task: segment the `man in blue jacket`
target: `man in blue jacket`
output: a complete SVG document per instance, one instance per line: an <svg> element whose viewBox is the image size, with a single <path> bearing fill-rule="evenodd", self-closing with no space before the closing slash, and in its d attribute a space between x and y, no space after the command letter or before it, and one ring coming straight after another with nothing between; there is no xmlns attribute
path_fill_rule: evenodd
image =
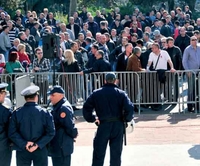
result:
<svg viewBox="0 0 200 166"><path fill-rule="evenodd" d="M54 118L55 125L56 131L55 137L53 139L50 143L49 150L49 154L52 158L53 166L70 166L71 164L71 154L73 153L74 143L74 139L77 137L78 133L77 128L75 128L73 117L73 110L71 105L65 97L65 93L63 88L60 86L54 86L52 90L50 92L50 99L53 106L52 114Z"/></svg>
<svg viewBox="0 0 200 166"><path fill-rule="evenodd" d="M6 95L6 87L9 85L6 83L1 83L0 86L0 166L10 166L12 152L10 148L10 142L8 138L8 129L9 121L11 114L11 110L3 105Z"/></svg>
<svg viewBox="0 0 200 166"><path fill-rule="evenodd" d="M92 166L104 166L104 159L108 142L110 146L110 166L121 166L121 157L123 141L124 123L123 121L130 122L133 118L133 111L134 109L133 104L128 97L125 92L121 90L115 85L116 77L114 73L111 72L106 74L106 84L101 88L94 91L89 97L84 104L83 109L83 115L86 120L91 123L95 122L98 126L95 138L94 137L93 148L94 148L93 153L93 157ZM93 113L95 109L96 115Z"/></svg>
<svg viewBox="0 0 200 166"><path fill-rule="evenodd" d="M31 166L33 161L33 166L48 166L48 153L46 145L48 144L55 134L55 129L53 121L53 118L50 113L41 107L37 104L38 100L38 96L39 86L32 85L22 90L21 95L25 97L26 103L21 107L14 111L11 117L9 126L8 135L12 141L14 145L13 149L17 150L16 152L17 166Z"/></svg>

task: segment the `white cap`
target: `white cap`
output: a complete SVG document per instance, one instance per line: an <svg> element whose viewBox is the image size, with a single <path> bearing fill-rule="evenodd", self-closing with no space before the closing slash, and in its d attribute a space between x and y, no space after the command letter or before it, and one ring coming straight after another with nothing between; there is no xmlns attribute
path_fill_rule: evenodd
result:
<svg viewBox="0 0 200 166"><path fill-rule="evenodd" d="M35 85L32 85L28 87L21 91L21 95L24 96L29 96L37 93L40 89L39 87Z"/></svg>

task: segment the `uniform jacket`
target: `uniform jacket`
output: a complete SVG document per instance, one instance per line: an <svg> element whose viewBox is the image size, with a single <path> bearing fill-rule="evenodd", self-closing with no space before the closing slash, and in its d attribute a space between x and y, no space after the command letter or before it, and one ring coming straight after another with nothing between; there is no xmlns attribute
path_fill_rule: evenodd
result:
<svg viewBox="0 0 200 166"><path fill-rule="evenodd" d="M89 97L84 104L83 109L83 117L89 122L93 122L96 120L93 111L95 109L96 114L98 118L100 121L104 121L115 118L122 119L123 117L123 111L125 112L124 115L125 115L124 119L128 122L132 120L133 118L133 104L130 100L125 92L121 90L114 84L105 84L102 88L95 90Z"/></svg>
<svg viewBox="0 0 200 166"><path fill-rule="evenodd" d="M139 71L142 71L141 63L139 57L136 56L136 55L132 55L128 58L127 71L137 71L135 72Z"/></svg>
<svg viewBox="0 0 200 166"><path fill-rule="evenodd" d="M78 134L77 127L76 129L74 124L73 117L73 110L70 104L67 100L66 98L62 98L57 104L53 106L53 111L51 112L53 116L55 124L56 132L55 136L51 142L50 141L49 151L49 155L53 157L61 157L70 155L73 153L74 145L74 138L76 138Z"/></svg>
<svg viewBox="0 0 200 166"><path fill-rule="evenodd" d="M1 104L0 105L0 151L2 151L6 149L8 149L9 145L10 147L10 142L8 138L8 130L9 120L11 115L11 111L5 107Z"/></svg>
<svg viewBox="0 0 200 166"><path fill-rule="evenodd" d="M45 110L37 104L34 102L28 102L24 104L24 106L14 111L11 117L9 126L8 135L14 144L14 149L21 151L25 150L25 147L28 141L30 141L35 143L39 146L39 150L43 148L48 144L55 134L55 129L53 121L53 118L50 113Z"/></svg>

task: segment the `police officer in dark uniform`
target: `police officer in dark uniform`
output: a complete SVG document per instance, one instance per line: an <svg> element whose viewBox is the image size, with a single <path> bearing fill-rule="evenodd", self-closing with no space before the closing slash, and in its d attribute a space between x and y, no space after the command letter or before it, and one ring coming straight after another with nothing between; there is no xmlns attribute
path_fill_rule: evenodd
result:
<svg viewBox="0 0 200 166"><path fill-rule="evenodd" d="M31 85L23 90L21 93L22 96L24 96L26 103L20 108L13 112L10 122L8 133L9 138L13 141L14 145L13 149L17 150L16 152L17 166L31 166L32 160L34 166L48 166L48 153L46 145L48 144L55 134L55 129L53 121L53 118L50 113L41 107L37 104L38 100L38 96L39 86Z"/></svg>
<svg viewBox="0 0 200 166"><path fill-rule="evenodd" d="M6 87L9 85L6 83L1 83L0 86L0 166L10 166L11 159L12 153L11 149L10 148L10 142L8 138L8 129L9 121L11 114L11 109L5 107L3 104L5 100L6 94Z"/></svg>
<svg viewBox="0 0 200 166"><path fill-rule="evenodd" d="M93 157L92 166L104 166L104 159L108 142L110 146L110 166L121 166L121 157L123 141L123 137L124 125L123 121L130 122L133 118L133 111L134 109L133 104L128 97L125 92L121 90L115 85L116 77L114 73L111 72L106 74L106 84L101 88L94 91L89 97L84 104L83 109L83 115L86 121L93 123L94 121L98 126L98 128L94 139L93 146L94 150L93 151ZM95 109L96 115L93 114Z"/></svg>
<svg viewBox="0 0 200 166"><path fill-rule="evenodd" d="M50 143L49 150L49 154L52 158L52 160L53 166L70 166L71 164L71 154L73 153L74 145L74 139L77 137L78 133L77 128L75 128L75 126L73 118L73 110L71 105L65 97L65 93L62 87L60 86L54 86L52 90L50 92L50 99L53 106L52 114L54 118L55 125L56 131L55 137L53 139Z"/></svg>

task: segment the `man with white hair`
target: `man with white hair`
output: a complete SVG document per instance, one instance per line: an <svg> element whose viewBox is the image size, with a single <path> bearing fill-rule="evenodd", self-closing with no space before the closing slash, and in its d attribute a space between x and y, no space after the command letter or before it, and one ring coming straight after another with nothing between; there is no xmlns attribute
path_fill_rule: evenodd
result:
<svg viewBox="0 0 200 166"><path fill-rule="evenodd" d="M9 54L14 51L17 51L17 47L20 43L20 40L17 38L15 38L13 42L13 47L11 47L10 51L9 49Z"/></svg>
<svg viewBox="0 0 200 166"><path fill-rule="evenodd" d="M70 29L67 28L65 23L61 23L60 26L60 33L68 32L71 40L75 40L75 37L73 33Z"/></svg>
<svg viewBox="0 0 200 166"><path fill-rule="evenodd" d="M71 30L75 37L75 39L78 39L78 35L81 29L79 25L77 25L74 21L74 17L70 17L69 19L69 23L66 27Z"/></svg>

